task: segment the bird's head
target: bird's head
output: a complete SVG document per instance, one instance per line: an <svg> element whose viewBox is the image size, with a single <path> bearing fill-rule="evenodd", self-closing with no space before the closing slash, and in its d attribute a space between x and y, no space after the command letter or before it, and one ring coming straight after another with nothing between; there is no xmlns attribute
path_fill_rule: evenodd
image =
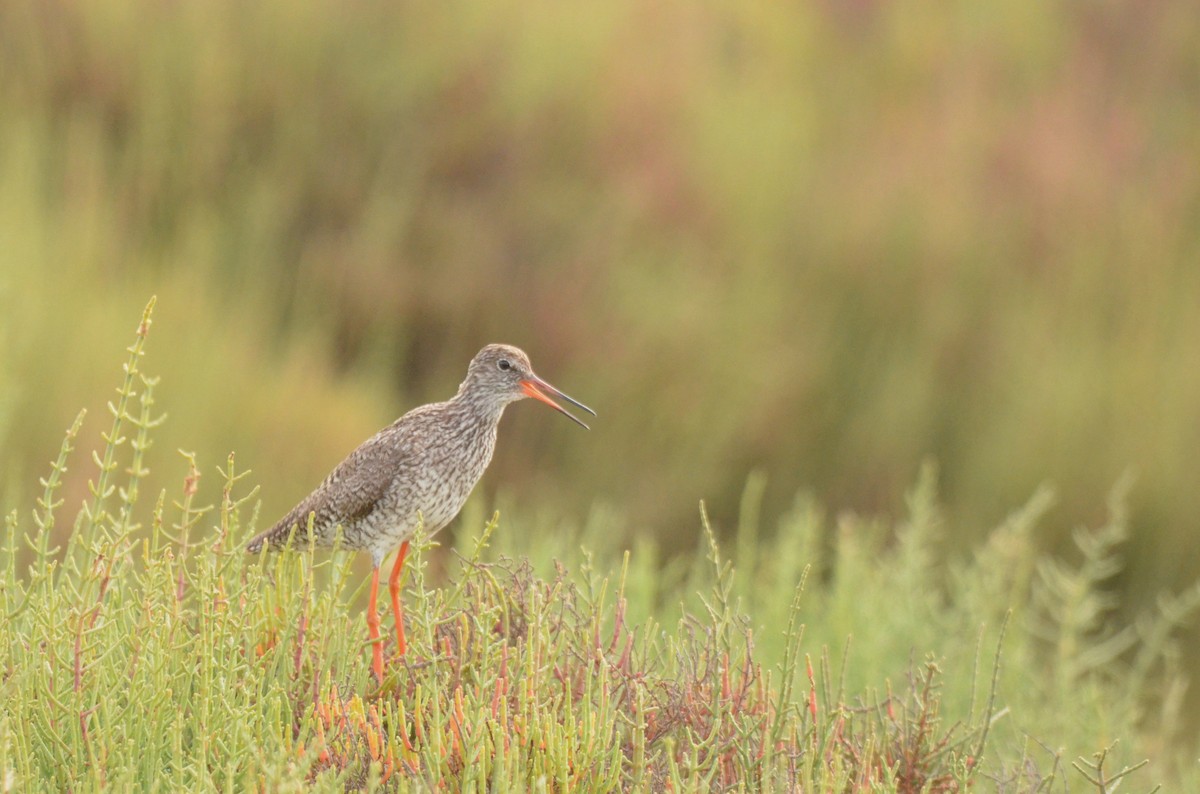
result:
<svg viewBox="0 0 1200 794"><path fill-rule="evenodd" d="M584 428L589 428L586 424L566 410L552 398L557 397L593 415L594 411L556 388L535 374L527 355L519 348L502 344L489 344L474 357L469 366L467 377L460 388L460 393L497 409L501 409L509 403L528 397L536 399L559 411Z"/></svg>

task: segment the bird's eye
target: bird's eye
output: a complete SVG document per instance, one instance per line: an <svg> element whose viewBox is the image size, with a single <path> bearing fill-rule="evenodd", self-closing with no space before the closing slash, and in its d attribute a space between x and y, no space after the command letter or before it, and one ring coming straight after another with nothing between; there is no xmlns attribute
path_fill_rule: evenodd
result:
<svg viewBox="0 0 1200 794"><path fill-rule="evenodd" d="M511 363L506 359L502 359L498 361L497 365L500 370L506 371L511 369Z"/></svg>

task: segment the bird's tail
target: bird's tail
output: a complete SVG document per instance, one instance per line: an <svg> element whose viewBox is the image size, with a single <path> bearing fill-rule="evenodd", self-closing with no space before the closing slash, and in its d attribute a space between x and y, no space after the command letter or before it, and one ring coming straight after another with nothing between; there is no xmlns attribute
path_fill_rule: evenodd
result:
<svg viewBox="0 0 1200 794"><path fill-rule="evenodd" d="M251 554L257 554L261 552L265 545L269 550L270 546L269 541L272 533L275 532L273 528L257 535L249 541L246 547L246 551Z"/></svg>
<svg viewBox="0 0 1200 794"><path fill-rule="evenodd" d="M252 538L246 545L246 551L251 554L258 554L265 548L269 550L278 550L286 545L294 527L300 532L300 525L294 520L288 521L292 516L280 521L270 528Z"/></svg>
<svg viewBox="0 0 1200 794"><path fill-rule="evenodd" d="M311 510L303 510L303 503L271 527L252 538L246 545L246 552L253 554L258 554L265 548L269 550L279 550L285 548L293 538L293 532L297 544L302 545L305 541L310 523L316 518ZM314 527L314 531L320 538L319 527Z"/></svg>

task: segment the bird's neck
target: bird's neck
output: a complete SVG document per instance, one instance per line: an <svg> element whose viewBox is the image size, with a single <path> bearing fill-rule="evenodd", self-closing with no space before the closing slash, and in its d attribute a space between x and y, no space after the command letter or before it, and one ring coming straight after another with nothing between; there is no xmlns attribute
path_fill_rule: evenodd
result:
<svg viewBox="0 0 1200 794"><path fill-rule="evenodd" d="M487 398L479 393L468 388L468 383L464 382L449 403L455 410L460 411L474 420L494 427L499 422L507 403Z"/></svg>

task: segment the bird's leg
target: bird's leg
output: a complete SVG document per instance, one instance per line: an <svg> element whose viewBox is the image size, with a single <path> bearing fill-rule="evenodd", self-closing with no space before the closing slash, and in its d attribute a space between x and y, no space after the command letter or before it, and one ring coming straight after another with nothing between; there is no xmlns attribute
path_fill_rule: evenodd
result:
<svg viewBox="0 0 1200 794"><path fill-rule="evenodd" d="M407 651L402 608L400 600L400 577L409 546L409 541L404 541L400 546L389 580L389 587L396 627L397 645L397 654L403 657Z"/></svg>
<svg viewBox="0 0 1200 794"><path fill-rule="evenodd" d="M377 610L377 599L379 584L379 566L377 562L373 567L368 606L367 615L367 621L372 651L372 669L377 680L381 681L383 677L383 657L380 636L380 620Z"/></svg>

